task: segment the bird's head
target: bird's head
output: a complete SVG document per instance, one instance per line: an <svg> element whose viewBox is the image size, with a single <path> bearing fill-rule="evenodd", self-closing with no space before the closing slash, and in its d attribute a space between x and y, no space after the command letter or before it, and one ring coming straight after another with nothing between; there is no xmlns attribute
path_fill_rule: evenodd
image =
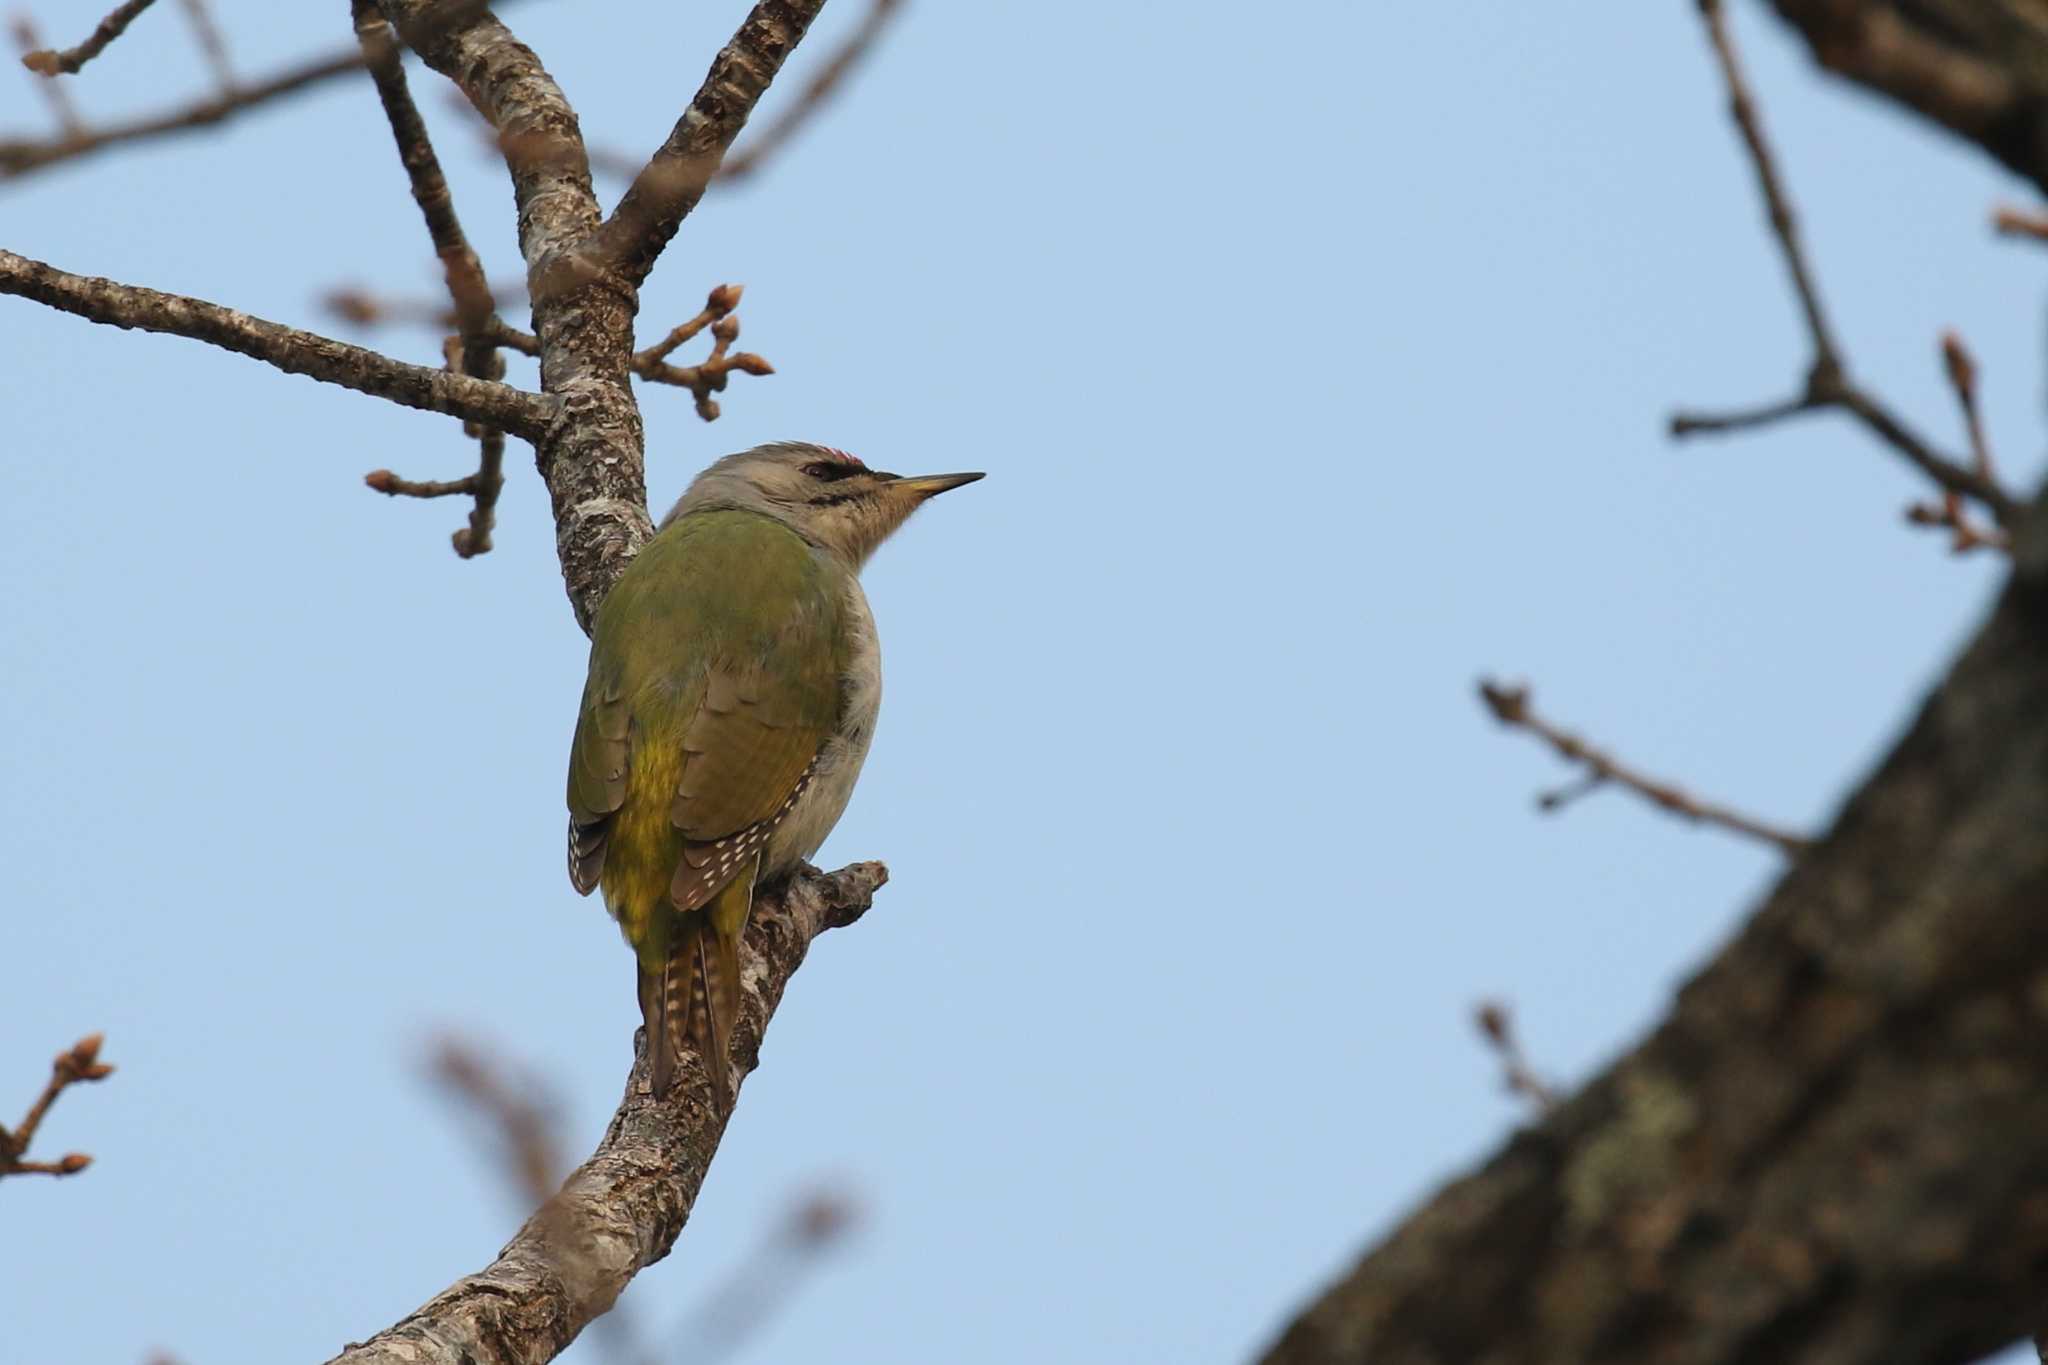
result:
<svg viewBox="0 0 2048 1365"><path fill-rule="evenodd" d="M840 556L856 568L925 501L938 494L983 478L981 472L907 476L871 469L844 451L806 443L775 443L725 457L698 475L662 524L696 511L727 507L757 511L781 521L810 542Z"/></svg>

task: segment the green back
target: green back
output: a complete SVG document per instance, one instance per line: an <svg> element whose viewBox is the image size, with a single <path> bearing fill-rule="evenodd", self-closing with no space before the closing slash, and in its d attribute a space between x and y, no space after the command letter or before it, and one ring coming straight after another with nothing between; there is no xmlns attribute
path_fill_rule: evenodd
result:
<svg viewBox="0 0 2048 1365"><path fill-rule="evenodd" d="M844 621L845 573L787 528L758 513L722 509L684 516L654 537L623 574L599 610L568 776L572 877L582 891L595 886L608 858L616 864L628 850L605 845L629 837L648 842L657 805L682 843L708 843L733 836L775 816L790 798L838 723L846 658ZM677 852L650 847L630 849L634 864L659 856L673 870Z"/></svg>

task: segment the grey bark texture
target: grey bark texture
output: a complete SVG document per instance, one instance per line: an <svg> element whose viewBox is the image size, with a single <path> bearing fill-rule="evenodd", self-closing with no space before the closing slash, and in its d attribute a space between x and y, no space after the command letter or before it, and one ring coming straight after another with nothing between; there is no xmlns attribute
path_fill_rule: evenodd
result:
<svg viewBox="0 0 2048 1365"><path fill-rule="evenodd" d="M2048 193L2048 0L1770 0L1777 13L1803 36L1817 61L1831 71L1895 101L1977 145Z"/></svg>
<svg viewBox="0 0 2048 1365"><path fill-rule="evenodd" d="M1682 989L1672 1012L1648 1039L1475 1172L1443 1189L1292 1324L1267 1356L1268 1365L1452 1362L1901 1362L1969 1362L2036 1329L2048 1256L2048 517L2037 502L2013 577L1985 625L1891 753L1713 963Z"/></svg>
<svg viewBox="0 0 2048 1365"><path fill-rule="evenodd" d="M495 426L530 439L540 439L555 417L555 404L546 398L491 381L408 364L359 347L269 321L210 302L95 277L76 275L0 248L0 294L14 294L101 324L184 336L258 359L286 372L340 385L405 405Z"/></svg>
<svg viewBox="0 0 2048 1365"><path fill-rule="evenodd" d="M1269 1365L1579 1362L1848 1365L1963 1365L2048 1325L2048 493L2019 517L2014 570L1990 616L1883 762L1644 1042L1483 1165L1438 1192L1294 1319L1265 1357ZM2048 0L1771 0L1826 67L1950 128L2048 192Z"/></svg>
<svg viewBox="0 0 2048 1365"><path fill-rule="evenodd" d="M535 54L487 11L451 24L429 0L388 0L384 7L400 33L430 67L451 79L496 131L510 171L540 353L542 390L560 401L559 417L537 448L537 466L550 491L565 585L580 624L588 632L599 602L654 528L645 503L644 433L629 371L639 287L655 259L701 196L703 185L825 0L762 0L722 51L670 137L635 181L610 221L602 220L576 115Z"/></svg>

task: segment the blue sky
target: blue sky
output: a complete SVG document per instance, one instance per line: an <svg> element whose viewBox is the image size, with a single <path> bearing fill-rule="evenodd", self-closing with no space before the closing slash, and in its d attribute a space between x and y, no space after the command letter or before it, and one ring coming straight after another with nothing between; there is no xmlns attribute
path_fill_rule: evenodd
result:
<svg viewBox="0 0 2048 1365"><path fill-rule="evenodd" d="M708 428L675 389L644 394L657 504L717 455L771 438L821 439L898 470L988 469L990 479L925 511L869 568L889 684L869 770L823 861L884 857L895 874L872 916L822 941L792 987L679 1250L628 1293L643 1328L678 1322L735 1274L794 1196L823 1181L859 1199L863 1223L732 1360L1237 1361L1428 1190L1498 1144L1520 1118L1468 1024L1475 999L1505 996L1540 1067L1580 1079L1640 1031L1778 873L1777 855L1602 793L1549 820L1529 804L1563 769L1474 703L1481 673L1530 679L1540 707L1655 772L1788 825L1820 830L1981 617L1999 572L1900 524L1921 484L1838 419L1677 449L1661 436L1669 409L1780 397L1800 379L1806 347L1689 4L1548 8L1306 4L1284 25L1241 5L913 4L845 97L762 175L689 219L644 296L649 336L693 312L712 283L745 282L744 338L779 374L736 383ZM99 1158L83 1178L0 1187L15 1245L0 1305L18 1359L135 1362L159 1347L195 1364L325 1357L487 1260L525 1212L420 1064L437 1029L459 1027L547 1081L575 1152L588 1150L617 1099L636 1017L626 950L561 870L561 775L586 649L562 597L542 488L515 447L495 554L465 564L446 548L462 509L369 494L364 471L455 478L472 457L452 423L278 374L190 342L117 332L0 299L12 486L0 509L0 711L4 709L0 1113L28 1099L55 1049L101 1028L118 1077L64 1098L40 1144ZM1988 235L1991 205L2025 193L1987 161L1818 74L1747 4L1736 19L1853 368L1947 446L1962 444L1934 339L1954 325L1979 354L1992 439L2016 483L2040 473L2039 256ZM341 85L210 135L107 155L5 188L0 244L73 270L178 290L327 331L317 294L344 281L430 294L432 257L368 85ZM597 11L535 0L509 16L562 80L594 144L639 153L659 140L744 4ZM205 78L168 6L76 81L89 117L157 105ZM508 188L427 78L417 76L468 226L497 276L516 273ZM219 3L240 64L252 73L347 39L346 8ZM45 118L26 83L0 82L0 126ZM51 36L82 37L86 7L43 5ZM841 0L805 49L811 60L858 12ZM373 341L431 363L432 337L389 331Z"/></svg>

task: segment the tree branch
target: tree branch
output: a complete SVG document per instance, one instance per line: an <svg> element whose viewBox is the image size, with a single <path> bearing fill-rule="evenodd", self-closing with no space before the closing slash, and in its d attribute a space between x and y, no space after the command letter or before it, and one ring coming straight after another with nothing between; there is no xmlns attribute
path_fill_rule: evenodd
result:
<svg viewBox="0 0 2048 1365"><path fill-rule="evenodd" d="M825 0L760 0L716 60L693 101L591 241L590 255L638 287L682 222L699 201L729 147L744 126L752 110L822 8Z"/></svg>
<svg viewBox="0 0 2048 1365"><path fill-rule="evenodd" d="M25 1156L43 1120L62 1091L75 1083L100 1081L111 1075L115 1067L97 1060L104 1036L95 1032L55 1057L49 1079L21 1122L11 1132L0 1126L0 1177L22 1174L74 1175L91 1165L91 1157L74 1151L54 1161L31 1161Z"/></svg>
<svg viewBox="0 0 2048 1365"><path fill-rule="evenodd" d="M15 178L51 165L84 156L111 146L173 133L207 128L275 100L362 68L361 52L352 49L316 58L260 81L157 114L95 128L87 127L49 139L0 139L0 180Z"/></svg>
<svg viewBox="0 0 2048 1365"><path fill-rule="evenodd" d="M411 407L503 428L530 441L541 441L558 416L554 400L508 386L408 364L383 355L197 299L75 274L0 249L0 294L14 294L102 324L184 336L255 358L281 370L338 385Z"/></svg>
<svg viewBox="0 0 2048 1365"><path fill-rule="evenodd" d="M1582 785L1542 794L1538 799L1539 808L1551 813L1602 784L1613 782L1633 792L1663 810L1689 820L1709 824L1771 844L1789 856L1798 856L1811 849L1812 841L1722 805L1697 800L1673 784L1643 775L1575 735L1553 725L1534 712L1527 688L1482 679L1478 694L1492 715L1506 727L1524 729L1542 739L1563 759L1585 766L1588 776Z"/></svg>
<svg viewBox="0 0 2048 1365"><path fill-rule="evenodd" d="M783 147L798 130L815 115L846 78L869 54L901 7L900 0L871 0L869 9L857 27L817 71L798 98L744 146L723 158L712 179L727 184L747 178Z"/></svg>
<svg viewBox="0 0 2048 1365"><path fill-rule="evenodd" d="M727 1120L712 1103L709 1079L700 1065L685 1070L686 1082L662 1102L646 1092L644 1048L628 1079L624 1097L596 1151L525 1225L488 1268L458 1281L389 1329L335 1357L335 1365L539 1365L557 1355L598 1315L608 1310L634 1274L665 1257L683 1228ZM819 933L857 921L888 876L880 863L862 863L828 875L805 869L781 889L757 900L743 940L743 993L732 1048L736 1079L742 1080L756 1063L761 1038L787 983Z"/></svg>
<svg viewBox="0 0 2048 1365"><path fill-rule="evenodd" d="M474 496L478 490L477 476L473 475L450 481L418 481L403 479L387 469L377 469L363 476L365 485L373 490L390 496L429 499L451 496Z"/></svg>
<svg viewBox="0 0 2048 1365"><path fill-rule="evenodd" d="M47 74L31 76L31 80L65 137L74 139L83 133L83 125L64 83L51 78ZM32 18L25 13L16 13L9 21L9 30L23 64L33 72L37 69L38 60L51 54L40 48L41 36Z"/></svg>
<svg viewBox="0 0 2048 1365"><path fill-rule="evenodd" d="M103 18L86 40L72 48L61 51L44 49L28 52L22 58L24 66L40 75L53 78L61 74L75 74L123 33L131 22L152 4L154 0L125 0L118 7Z"/></svg>
<svg viewBox="0 0 2048 1365"><path fill-rule="evenodd" d="M1792 206L1730 36L1721 0L1696 0L1729 95L1730 110L1748 154L1810 338L1812 355L1802 392L1792 399L1728 413L1678 412L1671 417L1668 429L1674 438L1751 429L1802 413L1832 408L1849 412L1877 437L1948 493L1978 500L2001 525L2009 526L2019 510L2016 500L1994 481L1940 452L1896 417L1879 399L1853 382L1821 301L1815 276Z"/></svg>
<svg viewBox="0 0 2048 1365"><path fill-rule="evenodd" d="M351 0L352 17L358 38L406 171L413 198L420 209L443 268L446 285L454 306L458 338L449 349L448 368L479 379L503 380L506 366L490 336L498 323L493 297L480 262L463 230L427 130L408 89L396 40L377 0ZM458 555L466 559L490 551L497 502L503 486L504 434L497 427L478 427L479 468L471 480L474 501L467 526L453 534L452 543Z"/></svg>
<svg viewBox="0 0 2048 1365"><path fill-rule="evenodd" d="M1515 1031L1512 1012L1504 1002L1490 999L1479 1004L1474 1011L1474 1022L1488 1048L1500 1063L1504 1090L1528 1102L1539 1117L1548 1114L1558 1104L1558 1092L1532 1067Z"/></svg>
<svg viewBox="0 0 2048 1365"><path fill-rule="evenodd" d="M1820 66L1885 96L1974 143L2043 190L2048 190L2048 28L2011 0L1771 0L1776 13L1804 37Z"/></svg>
<svg viewBox="0 0 2048 1365"><path fill-rule="evenodd" d="M1785 875L1733 941L1680 992L1673 1010L1646 1041L1473 1172L1442 1190L1295 1320L1266 1358L1271 1365L1371 1362L1558 1361L1713 1365L1967 1362L2031 1332L2040 1324L2040 1268L2048 1254L2048 944L2048 662L2048 501L2021 522L2013 572L1992 614L1886 760L1845 805L1830 832Z"/></svg>
<svg viewBox="0 0 2048 1365"><path fill-rule="evenodd" d="M722 285L713 290L705 310L672 330L659 342L632 355L629 362L632 373L645 381L688 389L693 394L696 411L703 421L717 420L722 410L711 394L724 391L733 372L762 377L774 374L774 368L762 355L728 350L739 335L741 321L733 311L740 294L740 286ZM685 367L668 364L665 357L709 325L713 333L713 349L702 361ZM494 336L500 345L529 356L541 354L539 339L498 322Z"/></svg>
<svg viewBox="0 0 2048 1365"><path fill-rule="evenodd" d="M1958 334L1952 331L1943 335L1942 348L1945 370L1963 416L1972 454L1972 470L1987 483L1996 483L1996 475L1977 394L1975 362ZM1939 503L1914 503L1905 510L1908 521L1920 525L1946 527L1952 532L1951 551L1960 555L1981 547L2010 552L2012 542L2010 533L2000 528L1981 529L1970 520L1967 508L1959 493L1948 491Z"/></svg>
<svg viewBox="0 0 2048 1365"><path fill-rule="evenodd" d="M665 233L635 256L637 271L624 270L598 234L600 220L580 126L566 98L538 60L498 19L482 11L449 21L424 0L386 0L385 8L408 43L436 70L452 79L495 130L513 182L545 392L560 398L564 418L538 450L537 463L550 492L566 591L586 632L606 591L654 529L646 508L643 425L629 380L638 285L694 198L660 197ZM723 151L823 0L763 0L714 62L703 88L669 142L707 136ZM652 189L637 202L648 208Z"/></svg>
<svg viewBox="0 0 2048 1365"><path fill-rule="evenodd" d="M563 418L537 450L537 465L550 493L565 587L581 627L588 632L601 599L654 528L646 507L643 427L627 369L637 294L590 264L579 248L600 220L576 115L537 57L494 16L479 10L449 20L426 0L385 0L384 7L405 40L432 68L450 78L496 131L511 175L541 364L542 389L560 403Z"/></svg>
<svg viewBox="0 0 2048 1365"><path fill-rule="evenodd" d="M183 0L189 25L205 59L213 72L218 90L225 96L232 96L238 84L228 53L225 38L214 18L207 0Z"/></svg>
<svg viewBox="0 0 2048 1365"><path fill-rule="evenodd" d="M2048 241L2048 216L2037 210L2025 210L2009 206L2000 206L1994 212L1992 223L1993 230L1997 235L2022 237L2038 241Z"/></svg>
<svg viewBox="0 0 2048 1365"><path fill-rule="evenodd" d="M537 462L551 494L565 586L586 630L609 587L653 530L645 500L643 434L631 382L637 285L693 199L664 201L659 243L640 239L636 271L622 274L592 244L600 221L576 116L538 59L478 4L382 0L402 39L459 87L496 130L513 184L542 374L542 396L462 375L425 370L194 300L65 275L19 257L0 254L0 292L19 292L96 320L191 334L301 372L517 432L536 443ZM490 1267L453 1285L395 1327L342 1356L349 1361L537 1362L549 1359L613 1302L634 1273L665 1255L682 1228L724 1127L702 1058L691 1058L679 1087L660 1103L644 1090L644 1039L619 1110L599 1150L533 1218ZM879 864L861 864L828 877L808 870L756 903L742 948L745 985L731 1052L740 1077L754 1065L760 1038L789 978L818 932L856 920L887 875ZM677 135L710 136L722 151L822 1L799 5L762 3L723 52ZM424 209L433 201L401 107L391 118ZM450 491L380 473L371 484L393 494ZM746 369L724 351L737 332L725 316L712 323L720 365ZM478 340L500 345L502 328L478 327Z"/></svg>
<svg viewBox="0 0 2048 1365"><path fill-rule="evenodd" d="M451 79L496 131L512 177L522 255L528 264L530 285L557 274L555 294L592 282L593 272L576 262L574 249L600 220L577 117L560 89L533 51L517 40L503 21L477 5L465 16L452 17L430 0L386 0L384 8L406 42L430 67ZM537 309L547 291L536 288L533 295Z"/></svg>

